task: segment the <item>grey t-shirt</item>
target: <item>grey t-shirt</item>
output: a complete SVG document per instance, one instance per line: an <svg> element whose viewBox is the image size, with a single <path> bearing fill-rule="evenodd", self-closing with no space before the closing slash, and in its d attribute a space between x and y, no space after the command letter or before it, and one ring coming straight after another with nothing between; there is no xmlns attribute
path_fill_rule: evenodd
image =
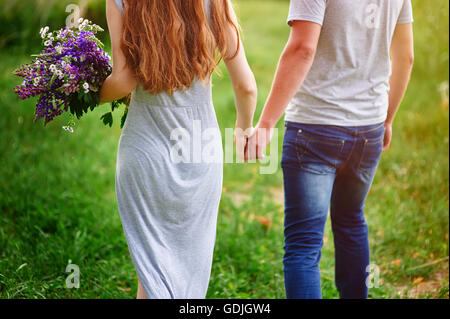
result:
<svg viewBox="0 0 450 319"><path fill-rule="evenodd" d="M362 126L380 123L386 121L388 105L389 79L391 68L389 51L392 37L397 24L413 23L411 0L291 0L288 21L288 25L294 20L310 21L323 25L314 62L302 86L290 103L286 111L285 120L300 123L345 126Z"/></svg>

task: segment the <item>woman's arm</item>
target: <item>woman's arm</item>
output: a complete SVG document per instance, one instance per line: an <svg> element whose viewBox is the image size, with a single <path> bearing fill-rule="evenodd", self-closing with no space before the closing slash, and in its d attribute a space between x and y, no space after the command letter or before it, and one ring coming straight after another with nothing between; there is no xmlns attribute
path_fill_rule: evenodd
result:
<svg viewBox="0 0 450 319"><path fill-rule="evenodd" d="M226 31L227 43L227 56L233 56L238 48L238 54L232 59L224 59L224 61L230 76L235 96L235 102L237 113L236 127L245 130L252 128L254 113L256 108L257 98L257 87L254 75L248 63L243 45L241 41L238 42L235 29L230 26ZM231 18L237 26L237 17L230 3L230 8Z"/></svg>
<svg viewBox="0 0 450 319"><path fill-rule="evenodd" d="M112 48L113 62L113 69L111 74L105 81L100 91L100 104L120 99L130 94L134 90L137 85L137 82L132 71L126 65L126 61L125 56L121 48L121 41L123 30L123 16L116 4L113 0L106 0L106 10L108 26L110 34Z"/></svg>
<svg viewBox="0 0 450 319"><path fill-rule="evenodd" d="M387 118L385 124L386 130L384 142L384 150L387 150L390 146L392 138L392 125L396 114L399 108L401 102L404 96L409 82L414 60L413 28L411 23L407 24L400 24L396 27L392 41L391 46L392 73L390 79L389 105Z"/></svg>

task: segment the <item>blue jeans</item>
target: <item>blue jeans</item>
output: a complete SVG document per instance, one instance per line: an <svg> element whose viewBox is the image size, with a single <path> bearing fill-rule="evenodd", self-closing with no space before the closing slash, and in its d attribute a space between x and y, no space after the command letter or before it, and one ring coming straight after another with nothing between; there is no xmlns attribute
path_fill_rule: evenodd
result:
<svg viewBox="0 0 450 319"><path fill-rule="evenodd" d="M361 127L349 127L303 124L287 122L283 146L282 166L284 177L285 207L285 253L283 258L286 292L287 298L321 299L321 277L319 267L325 224L330 210L335 249L335 282L341 298L359 299L368 297L368 289L366 285L367 267L369 263L369 251L368 230L364 215L364 203L372 183L381 156L385 129L383 123Z"/></svg>

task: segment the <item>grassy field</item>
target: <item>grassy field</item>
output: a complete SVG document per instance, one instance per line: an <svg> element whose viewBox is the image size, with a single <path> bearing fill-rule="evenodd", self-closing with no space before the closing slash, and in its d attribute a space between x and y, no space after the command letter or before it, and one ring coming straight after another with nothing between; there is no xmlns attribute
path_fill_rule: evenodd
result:
<svg viewBox="0 0 450 319"><path fill-rule="evenodd" d="M10 75L16 66L27 61L28 57L19 47L0 51L0 153L2 162L0 166L0 298L135 298L136 277L123 234L116 201L114 183L117 144L121 132L117 123L112 129L102 127L99 117L107 110L106 104L78 123L72 135L60 129L69 120L65 116L44 127L33 122L33 101L19 102L11 90L19 81ZM439 91L440 85L449 79L448 1L415 0L416 63L410 87L395 124L392 149L385 153L366 206L366 212L371 236L372 262L381 267L381 286L370 290L370 298L449 298L448 270L449 242L449 108ZM227 164L225 168L224 190L220 208L215 253L208 298L285 298L282 264L283 246L283 199L281 170L272 175L259 175L257 165ZM289 2L273 1L235 1L242 25L247 54L259 85L259 112L268 94L278 59L290 30L285 23ZM232 93L228 78L222 64L223 77L214 77L214 101L221 129L233 126L235 113ZM331 228L328 223L321 265L324 298L338 298L334 283L334 257ZM81 270L81 288L65 289L65 268L70 263L78 264Z"/></svg>

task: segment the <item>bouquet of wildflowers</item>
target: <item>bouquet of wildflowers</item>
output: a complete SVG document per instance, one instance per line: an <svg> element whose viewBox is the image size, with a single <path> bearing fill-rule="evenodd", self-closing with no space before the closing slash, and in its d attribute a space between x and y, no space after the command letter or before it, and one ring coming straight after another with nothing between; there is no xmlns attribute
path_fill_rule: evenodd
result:
<svg viewBox="0 0 450 319"><path fill-rule="evenodd" d="M112 70L110 62L111 58L103 49L103 44L95 35L103 29L87 20L80 19L78 29L65 28L58 31L50 32L49 27L41 28L40 33L44 48L39 55L34 55L31 63L22 65L15 71L16 75L23 78L22 84L13 89L20 99L27 99L38 95L34 122L43 118L45 126L56 117L68 111L72 114L71 124L74 125L74 115L79 119L86 113L99 105L99 89ZM105 125L112 126L112 112L103 115L101 119ZM125 100L111 102L112 111L120 106ZM127 113L127 106L121 119L121 127L123 127ZM62 128L73 132L71 125Z"/></svg>

